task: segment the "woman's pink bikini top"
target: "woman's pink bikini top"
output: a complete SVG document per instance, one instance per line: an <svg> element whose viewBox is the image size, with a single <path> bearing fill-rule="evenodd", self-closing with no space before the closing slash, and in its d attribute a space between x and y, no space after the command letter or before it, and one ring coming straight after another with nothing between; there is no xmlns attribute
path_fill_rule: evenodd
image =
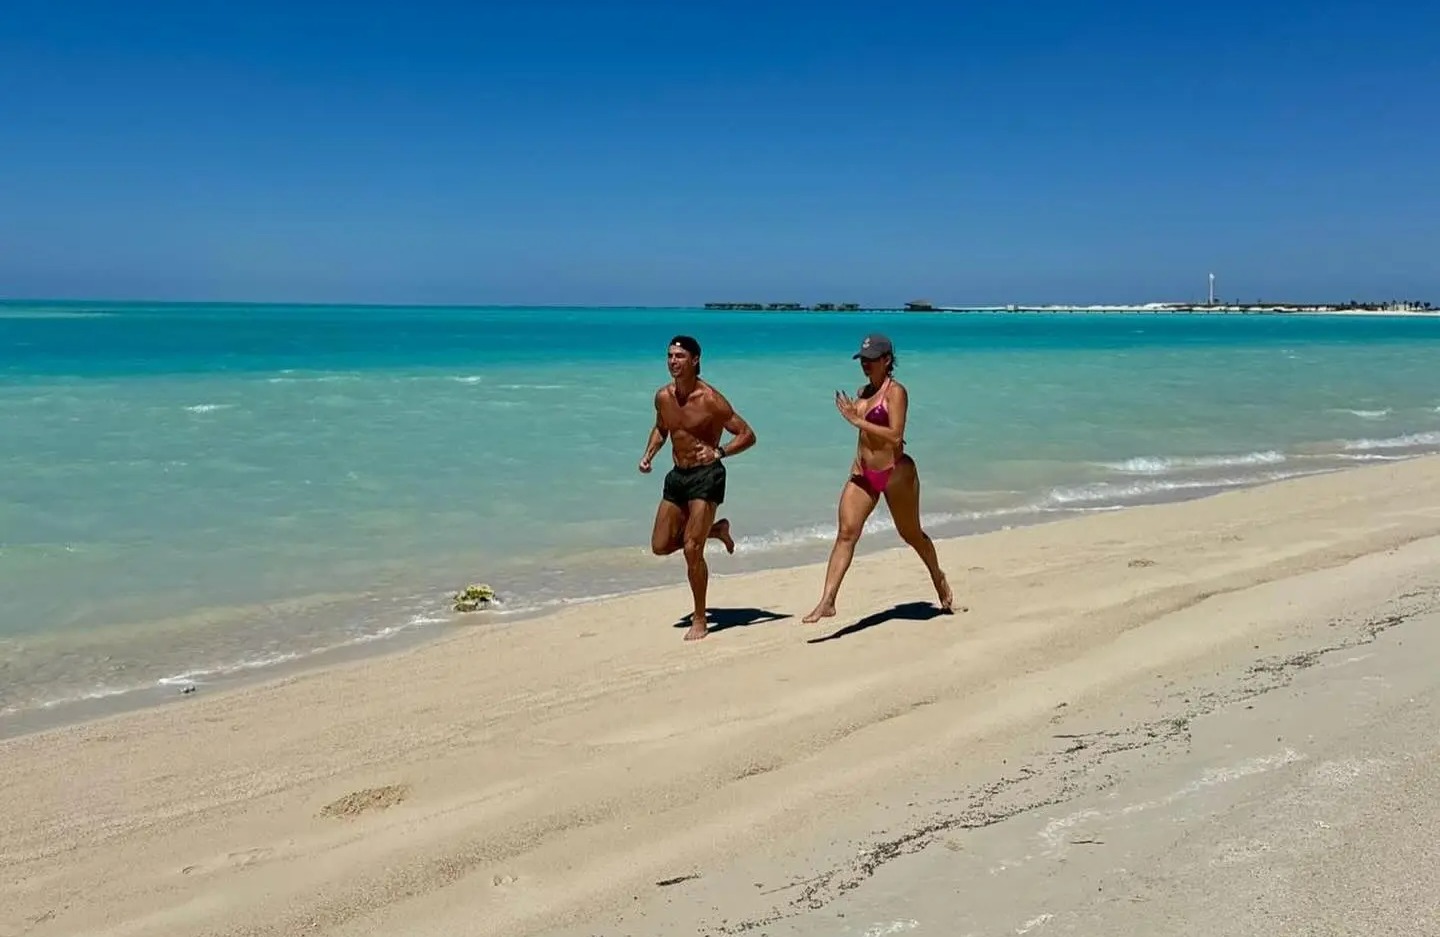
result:
<svg viewBox="0 0 1440 937"><path fill-rule="evenodd" d="M879 397L879 403L871 407L864 415L865 420L880 426L889 427L888 412L885 399L885 393L889 385L889 378L876 392L874 396Z"/></svg>

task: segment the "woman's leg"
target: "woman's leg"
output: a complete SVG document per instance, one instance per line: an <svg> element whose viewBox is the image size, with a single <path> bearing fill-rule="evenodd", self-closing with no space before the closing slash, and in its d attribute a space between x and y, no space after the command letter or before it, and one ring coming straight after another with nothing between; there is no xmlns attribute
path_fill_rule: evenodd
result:
<svg viewBox="0 0 1440 937"><path fill-rule="evenodd" d="M885 497L898 533L919 555L931 576L941 608L948 611L953 610L953 594L943 571L940 567L933 542L921 527L920 516L920 486L917 466L909 456L904 456L897 464L885 491Z"/></svg>
<svg viewBox="0 0 1440 937"><path fill-rule="evenodd" d="M839 500L837 537L830 556L822 598L813 611L802 620L806 623L813 623L821 618L835 615L835 602L843 579L852 561L856 544L863 530L864 524L878 502L878 496L851 479L845 484Z"/></svg>

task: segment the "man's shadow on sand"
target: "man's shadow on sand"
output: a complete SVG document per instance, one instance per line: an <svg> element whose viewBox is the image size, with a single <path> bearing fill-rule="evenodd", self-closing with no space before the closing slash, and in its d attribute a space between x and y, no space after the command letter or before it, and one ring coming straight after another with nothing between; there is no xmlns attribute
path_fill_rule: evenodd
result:
<svg viewBox="0 0 1440 937"><path fill-rule="evenodd" d="M760 608L707 608L708 630L712 633L738 627L743 627L787 619L794 616L787 614L781 614ZM673 627L689 629L694 619L691 612L675 623Z"/></svg>
<svg viewBox="0 0 1440 937"><path fill-rule="evenodd" d="M817 644L845 637L878 625L897 620L912 621L928 621L941 616L954 614L954 612L944 610L930 602L910 602L897 605L889 609L866 616L826 636L809 639L807 644Z"/></svg>

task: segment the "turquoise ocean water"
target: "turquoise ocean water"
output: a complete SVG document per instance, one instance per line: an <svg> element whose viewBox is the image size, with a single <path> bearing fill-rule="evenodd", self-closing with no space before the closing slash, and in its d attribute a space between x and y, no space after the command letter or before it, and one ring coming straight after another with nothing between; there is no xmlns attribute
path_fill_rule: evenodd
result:
<svg viewBox="0 0 1440 937"><path fill-rule="evenodd" d="M663 473L637 474L670 335L688 331L704 344L703 371L756 427L760 445L730 463L728 515L740 542L736 557L712 556L714 574L823 559L855 435L833 410L832 390L861 382L851 352L872 328L891 334L913 402L908 446L922 469L923 507L934 535L954 535L1440 451L1440 320L1416 318L1112 315L724 313L693 310L313 307L8 302L0 308L0 727L32 717L271 672L273 666L434 633L446 617L448 592L471 581L494 584L505 601L496 621L563 601L683 581L679 560L652 558L645 548ZM866 547L895 545L882 510ZM718 582L712 604L745 603ZM656 640L675 638L663 620Z"/></svg>

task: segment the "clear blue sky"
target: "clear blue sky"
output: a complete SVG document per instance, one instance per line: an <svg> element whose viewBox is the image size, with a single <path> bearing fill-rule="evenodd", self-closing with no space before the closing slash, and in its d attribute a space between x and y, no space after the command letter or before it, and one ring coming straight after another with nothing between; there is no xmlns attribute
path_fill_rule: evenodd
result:
<svg viewBox="0 0 1440 937"><path fill-rule="evenodd" d="M7 0L0 18L0 296L385 302L688 303L716 299L885 302L1122 301L1200 298L1212 269L1226 298L1440 298L1440 4L1339 2L1033 2L578 0L120 3Z"/></svg>

